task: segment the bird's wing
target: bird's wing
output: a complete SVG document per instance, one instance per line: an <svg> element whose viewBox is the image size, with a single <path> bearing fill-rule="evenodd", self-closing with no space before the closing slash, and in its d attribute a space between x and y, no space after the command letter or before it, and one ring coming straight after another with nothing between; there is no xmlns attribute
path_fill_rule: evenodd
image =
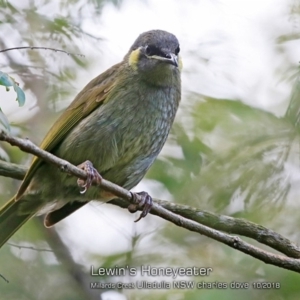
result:
<svg viewBox="0 0 300 300"><path fill-rule="evenodd" d="M78 94L74 100L58 119L49 131L42 142L40 148L49 152L50 152L59 144L75 125L87 116L104 102L112 88L114 87L116 83L117 73L120 71L121 63L115 65L94 79ZM19 199L23 195L36 171L43 161L43 160L35 156L16 195L15 200Z"/></svg>

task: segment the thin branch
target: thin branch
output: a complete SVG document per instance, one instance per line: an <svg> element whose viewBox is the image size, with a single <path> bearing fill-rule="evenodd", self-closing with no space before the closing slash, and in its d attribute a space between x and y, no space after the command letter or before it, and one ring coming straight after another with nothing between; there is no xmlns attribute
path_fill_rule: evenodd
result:
<svg viewBox="0 0 300 300"><path fill-rule="evenodd" d="M300 249L297 245L278 233L261 225L249 221L244 219L231 217L210 212L185 205L157 199L153 199L156 203L168 210L187 219L192 220L200 224L205 225L211 228L231 234L236 234L251 238L280 252L292 258L300 258ZM107 203L116 205L123 208L127 208L128 204L120 199L115 199ZM155 214L152 210L151 214Z"/></svg>
<svg viewBox="0 0 300 300"><path fill-rule="evenodd" d="M276 232L263 226L254 223L244 219L236 218L218 214L188 206L157 199L153 200L166 209L174 213L196 222L217 230L232 234L236 234L251 238L276 250L290 257L296 258L300 258L300 248L289 240ZM27 167L5 162L0 160L0 175L22 180L27 172ZM107 203L116 205L124 208L128 208L128 202L120 199L116 199Z"/></svg>
<svg viewBox="0 0 300 300"><path fill-rule="evenodd" d="M28 139L24 139L13 137L9 135L3 131L0 131L0 140L5 141L14 146L18 147L24 151L35 155L47 162L55 165L63 171L76 177L85 180L88 178L86 172L73 165L67 161L57 157L54 155L41 149L38 147ZM117 196L128 201L132 201L132 194L127 190L123 188L104 179L101 179L101 188L112 193Z"/></svg>
<svg viewBox="0 0 300 300"><path fill-rule="evenodd" d="M53 254L53 250L50 249L38 248L30 246L19 245L8 242L6 244L13 247L20 249L27 249L39 252L52 252Z"/></svg>
<svg viewBox="0 0 300 300"><path fill-rule="evenodd" d="M296 258L300 258L300 247L293 243L288 239L276 232L263 226L241 218L235 218L197 209L186 205L182 205L160 200L156 200L160 205L169 210L184 217L218 230L233 234L236 234L251 238L276 250L290 257Z"/></svg>
<svg viewBox="0 0 300 300"><path fill-rule="evenodd" d="M244 253L254 257L268 264L276 265L276 266L294 271L300 273L300 260L279 255L263 250L248 243L243 241L239 237L226 234L216 230L210 228L204 225L196 223L195 221L188 220L182 217L172 213L162 208L162 207L155 203L154 208L152 208L152 212L165 219L170 221L178 226L182 227L191 231L199 233L209 237L225 244L232 248L236 249Z"/></svg>
<svg viewBox="0 0 300 300"><path fill-rule="evenodd" d="M151 213L161 217L179 226L194 232L202 234L225 244L244 253L254 257L268 264L270 264L300 273L300 260L297 259L275 254L261 249L243 241L238 237L227 234L198 223L192 220L174 213L161 206L158 202L154 202ZM71 164L67 161L59 158L41 149L28 140L13 137L2 131L0 133L0 139L20 148L22 150L35 155L44 160L57 166L62 170L82 179L86 179L87 177L86 173L82 170ZM110 192L132 204L133 202L132 196L129 191L104 179L100 183L101 188ZM295 250L297 251L297 246L294 245Z"/></svg>
<svg viewBox="0 0 300 300"><path fill-rule="evenodd" d="M69 275L70 275L74 282L80 289L78 289L78 293L81 293L80 298L84 299L95 300L100 299L99 297L103 291L95 290L91 289L90 286L89 278L86 273L82 270L82 266L76 263L73 258L72 255L57 232L54 228L45 228L43 225L43 218L38 216L39 223L44 229L45 236L47 242L54 251L54 254L57 258L67 270Z"/></svg>
<svg viewBox="0 0 300 300"><path fill-rule="evenodd" d="M0 160L0 175L7 177L8 177L21 180L23 179L27 171L27 167L11 163L6 162L2 160Z"/></svg>
<svg viewBox="0 0 300 300"><path fill-rule="evenodd" d="M196 232L216 240L242 252L258 259L268 264L272 264L273 265L300 273L300 259L297 259L275 254L261 249L241 240L239 237L230 235L208 227L204 225L195 222L195 221L184 218L163 208L160 204L166 204L168 201L156 200L154 206L151 211L151 215L152 214L159 216L179 226L194 232ZM118 199L108 202L125 208L125 204ZM177 212L178 210L178 205L176 204L172 206L165 205L171 209L177 206ZM296 244L293 248L297 249ZM220 220L224 216L220 216ZM293 243L289 241L290 244L294 244ZM245 220L242 221L246 222Z"/></svg>
<svg viewBox="0 0 300 300"><path fill-rule="evenodd" d="M78 56L83 57L85 57L85 55L81 54L67 52L67 51L60 49L53 48L47 47L28 46L27 46L21 46L23 47L18 47L8 48L1 50L0 49L0 53L2 53L14 50L20 50L24 49L35 50L51 50L51 51L64 53L68 55Z"/></svg>
<svg viewBox="0 0 300 300"><path fill-rule="evenodd" d="M1 274L0 273L0 277L3 278L4 281L8 283L10 282Z"/></svg>

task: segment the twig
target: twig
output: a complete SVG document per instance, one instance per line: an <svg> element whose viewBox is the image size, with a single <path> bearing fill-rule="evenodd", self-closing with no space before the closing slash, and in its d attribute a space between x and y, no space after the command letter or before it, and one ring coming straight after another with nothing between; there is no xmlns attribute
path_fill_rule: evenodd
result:
<svg viewBox="0 0 300 300"><path fill-rule="evenodd" d="M271 253L261 249L243 241L238 237L230 235L208 227L174 213L166 209L155 202L152 208L151 213L159 216L179 226L198 233L202 234L225 244L244 253L254 257L268 264L270 264L300 273L300 260ZM12 145L17 146L22 150L26 152L31 153L46 161L55 165L62 169L62 170L82 179L86 179L87 177L86 173L80 169L66 161L55 156L41 149L28 140L12 137L2 131L0 133L0 140L6 141ZM130 192L127 190L104 179L100 183L100 187L131 203L133 200ZM297 246L294 247L297 252Z"/></svg>
<svg viewBox="0 0 300 300"><path fill-rule="evenodd" d="M251 238L280 252L292 258L300 258L300 249L297 245L278 233L265 227L241 218L235 218L206 211L185 205L157 199L152 199L158 204L168 210L187 219L192 220L200 224L205 225L211 228L231 234L236 234ZM126 203L120 199L115 199L107 203L116 205L123 208L127 208L127 201ZM156 215L152 210L151 213Z"/></svg>
<svg viewBox="0 0 300 300"><path fill-rule="evenodd" d="M0 53L2 53L14 50L30 49L31 50L51 50L51 51L64 53L68 55L78 56L82 57L86 57L82 54L71 53L61 49L52 48L48 47L44 47L30 46L21 46L23 47L18 47L8 48L1 50L0 49Z"/></svg>
<svg viewBox="0 0 300 300"><path fill-rule="evenodd" d="M288 239L276 232L261 225L256 224L247 220L239 218L235 218L223 215L216 214L208 211L203 211L186 205L182 205L160 200L156 200L160 205L169 210L184 217L215 229L223 231L232 234L236 234L251 238L276 250L290 257L296 258L300 258L300 247L293 243Z"/></svg>
<svg viewBox="0 0 300 300"><path fill-rule="evenodd" d="M27 249L39 252L53 252L53 250L49 249L38 248L30 246L19 245L8 242L6 244L13 247L20 249Z"/></svg>
<svg viewBox="0 0 300 300"><path fill-rule="evenodd" d="M4 279L3 280L7 282L8 283L10 282L1 274L0 273L0 277Z"/></svg>
<svg viewBox="0 0 300 300"><path fill-rule="evenodd" d="M80 299L85 299L94 300L101 299L100 296L103 291L96 290L90 289L90 279L88 275L82 270L82 266L75 262L70 252L69 248L65 245L63 241L57 232L54 228L45 228L43 225L43 217L38 217L40 224L44 229L45 237L48 243L52 249L55 249L54 254L56 257L62 264L77 286L75 287L78 288L79 286L78 292Z"/></svg>

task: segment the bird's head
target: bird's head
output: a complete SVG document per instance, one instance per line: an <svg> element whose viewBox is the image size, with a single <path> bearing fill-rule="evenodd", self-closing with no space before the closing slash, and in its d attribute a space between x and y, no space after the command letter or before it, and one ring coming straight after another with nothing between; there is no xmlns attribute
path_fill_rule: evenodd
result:
<svg viewBox="0 0 300 300"><path fill-rule="evenodd" d="M170 81L174 81L174 76L179 78L179 74L182 67L182 63L179 55L180 49L178 41L174 34L161 30L152 30L147 32L142 33L136 40L125 57L127 59L130 66L134 71L138 72L142 79L156 85L169 85Z"/></svg>

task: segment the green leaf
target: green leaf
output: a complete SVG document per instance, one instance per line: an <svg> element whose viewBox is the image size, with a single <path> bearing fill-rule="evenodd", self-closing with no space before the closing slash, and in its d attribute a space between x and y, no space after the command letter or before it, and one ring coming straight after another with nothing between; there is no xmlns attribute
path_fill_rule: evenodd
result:
<svg viewBox="0 0 300 300"><path fill-rule="evenodd" d="M8 74L4 73L1 70L0 73L0 85L6 86L7 87L12 86L14 85L14 81L12 79Z"/></svg>
<svg viewBox="0 0 300 300"><path fill-rule="evenodd" d="M293 125L299 128L300 118L300 74L299 69L296 74L298 74L297 75L294 82L291 94L290 101L288 108L285 115L285 118L292 122Z"/></svg>
<svg viewBox="0 0 300 300"><path fill-rule="evenodd" d="M2 124L5 128L6 129L8 130L6 131L10 131L10 127L9 122L5 115L2 111L0 107L0 124Z"/></svg>
<svg viewBox="0 0 300 300"><path fill-rule="evenodd" d="M19 105L19 106L23 106L25 103L25 94L23 90L16 84L14 84L14 87L13 85L15 92L16 90L17 96L16 100L18 101Z"/></svg>
<svg viewBox="0 0 300 300"><path fill-rule="evenodd" d="M20 88L17 82L11 77L7 74L0 71L0 85L2 85L6 87L6 91L9 91L9 87L12 86L13 86L14 89L17 95L16 101L17 100L19 104L19 106L23 106L25 102L25 95L24 91Z"/></svg>

